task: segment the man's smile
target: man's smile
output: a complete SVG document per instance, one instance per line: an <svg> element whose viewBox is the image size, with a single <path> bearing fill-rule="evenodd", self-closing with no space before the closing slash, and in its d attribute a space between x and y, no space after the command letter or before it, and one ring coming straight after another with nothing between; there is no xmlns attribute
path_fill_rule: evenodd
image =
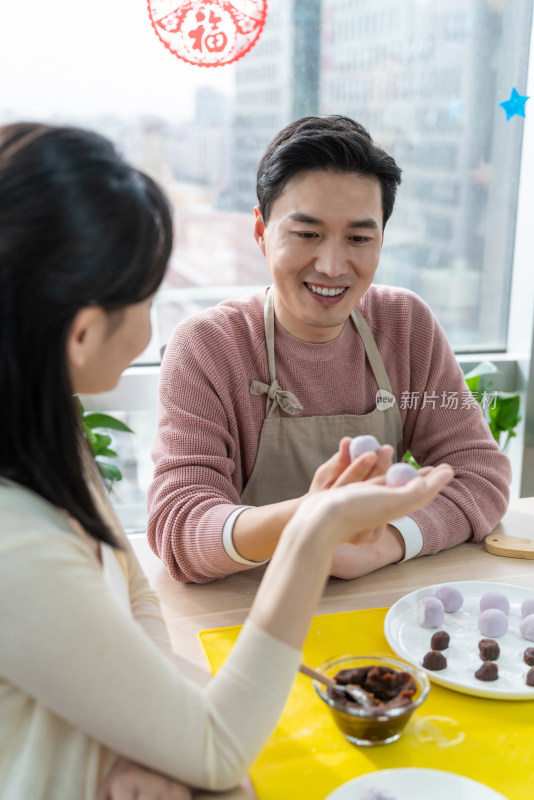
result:
<svg viewBox="0 0 534 800"><path fill-rule="evenodd" d="M304 285L313 297L313 299L323 304L331 305L335 304L342 299L348 290L349 287L345 286L339 287L329 287L309 282L304 282Z"/></svg>

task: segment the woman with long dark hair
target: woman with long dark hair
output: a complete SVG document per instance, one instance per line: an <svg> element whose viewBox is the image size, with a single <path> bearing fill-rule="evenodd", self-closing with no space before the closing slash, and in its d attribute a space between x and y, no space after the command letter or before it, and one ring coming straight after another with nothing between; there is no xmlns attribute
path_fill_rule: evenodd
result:
<svg viewBox="0 0 534 800"><path fill-rule="evenodd" d="M347 469L330 490L311 495L288 524L258 592L244 630L226 664L205 690L185 680L175 668L162 615L110 504L82 431L73 394L109 391L150 338L150 302L164 275L172 244L171 214L165 196L150 178L126 164L107 139L85 130L23 123L0 127L0 548L0 796L5 800L106 800L117 797L187 798L187 785L222 790L238 783L272 730L283 707L300 660L299 652L337 545L429 502L453 476L449 467L436 468L401 489L388 489L380 478L355 484L355 467ZM373 475L375 456L368 454L358 467Z"/></svg>

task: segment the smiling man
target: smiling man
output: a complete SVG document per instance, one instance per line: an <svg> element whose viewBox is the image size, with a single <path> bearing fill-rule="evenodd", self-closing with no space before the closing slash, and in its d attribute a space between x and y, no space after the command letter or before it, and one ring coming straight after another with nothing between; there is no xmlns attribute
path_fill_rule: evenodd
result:
<svg viewBox="0 0 534 800"><path fill-rule="evenodd" d="M468 402L469 394L460 369L443 332L427 305L410 291L372 284L401 173L393 158L374 143L364 127L344 116L302 118L281 131L268 147L258 168L254 235L271 273L271 287L256 296L225 302L179 324L167 346L161 372L158 438L154 447L155 475L149 494L149 541L175 580L204 582L263 563L271 557L283 528L307 493L377 476L409 449L422 466L450 462L457 476L429 506L369 533L366 542L339 547L330 571L337 577L354 578L391 563L435 552L470 539L481 540L499 520L507 507L510 465L493 440L477 404ZM378 455L366 454L350 464L347 437L372 433L382 445Z"/></svg>
<svg viewBox="0 0 534 800"><path fill-rule="evenodd" d="M279 323L298 339L309 342L326 342L338 337L351 313L371 283L378 265L383 238L383 216L380 184L376 178L325 170L308 170L296 174L266 212L256 208L255 237L267 261L272 276L275 316Z"/></svg>

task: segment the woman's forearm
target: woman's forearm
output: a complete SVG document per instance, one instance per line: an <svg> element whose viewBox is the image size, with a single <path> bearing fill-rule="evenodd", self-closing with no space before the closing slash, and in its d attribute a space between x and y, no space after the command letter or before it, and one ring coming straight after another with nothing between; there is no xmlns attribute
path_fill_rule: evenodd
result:
<svg viewBox="0 0 534 800"><path fill-rule="evenodd" d="M311 619L329 574L334 547L325 546L324 537L310 525L299 525L297 519L297 524L290 523L284 531L277 548L256 595L249 617L256 625L275 637L298 649L301 649Z"/></svg>

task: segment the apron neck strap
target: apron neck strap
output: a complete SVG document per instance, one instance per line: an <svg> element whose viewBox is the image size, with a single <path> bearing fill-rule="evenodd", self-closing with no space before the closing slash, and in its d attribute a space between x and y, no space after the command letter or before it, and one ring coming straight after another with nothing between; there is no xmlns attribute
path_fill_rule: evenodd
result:
<svg viewBox="0 0 534 800"><path fill-rule="evenodd" d="M382 359L375 341L368 325L360 311L355 307L351 313L351 318L361 337L368 360L379 389L392 393L391 385Z"/></svg>
<svg viewBox="0 0 534 800"><path fill-rule="evenodd" d="M265 337L269 376L269 384L265 384L259 381L252 381L249 392L253 395L267 394L266 417L279 417L280 408L291 416L302 412L303 408L297 397L291 392L282 390L276 379L274 344L274 310L273 293L269 287L264 308L264 319Z"/></svg>
<svg viewBox="0 0 534 800"><path fill-rule="evenodd" d="M264 322L266 349L268 363L269 379L271 384L276 381L275 354L274 341L274 300L272 288L267 289L266 301L264 307Z"/></svg>
<svg viewBox="0 0 534 800"><path fill-rule="evenodd" d="M268 394L267 409L267 416L279 415L278 405L287 413L294 414L302 410L302 406L294 395L288 392L282 392L276 379L274 333L275 321L273 292L271 286L267 291L264 309L264 327L270 386L261 384L255 381L251 387L251 394ZM392 393L391 385L385 367L370 329L359 309L354 308L351 314L352 321L360 335L372 371L379 389Z"/></svg>

